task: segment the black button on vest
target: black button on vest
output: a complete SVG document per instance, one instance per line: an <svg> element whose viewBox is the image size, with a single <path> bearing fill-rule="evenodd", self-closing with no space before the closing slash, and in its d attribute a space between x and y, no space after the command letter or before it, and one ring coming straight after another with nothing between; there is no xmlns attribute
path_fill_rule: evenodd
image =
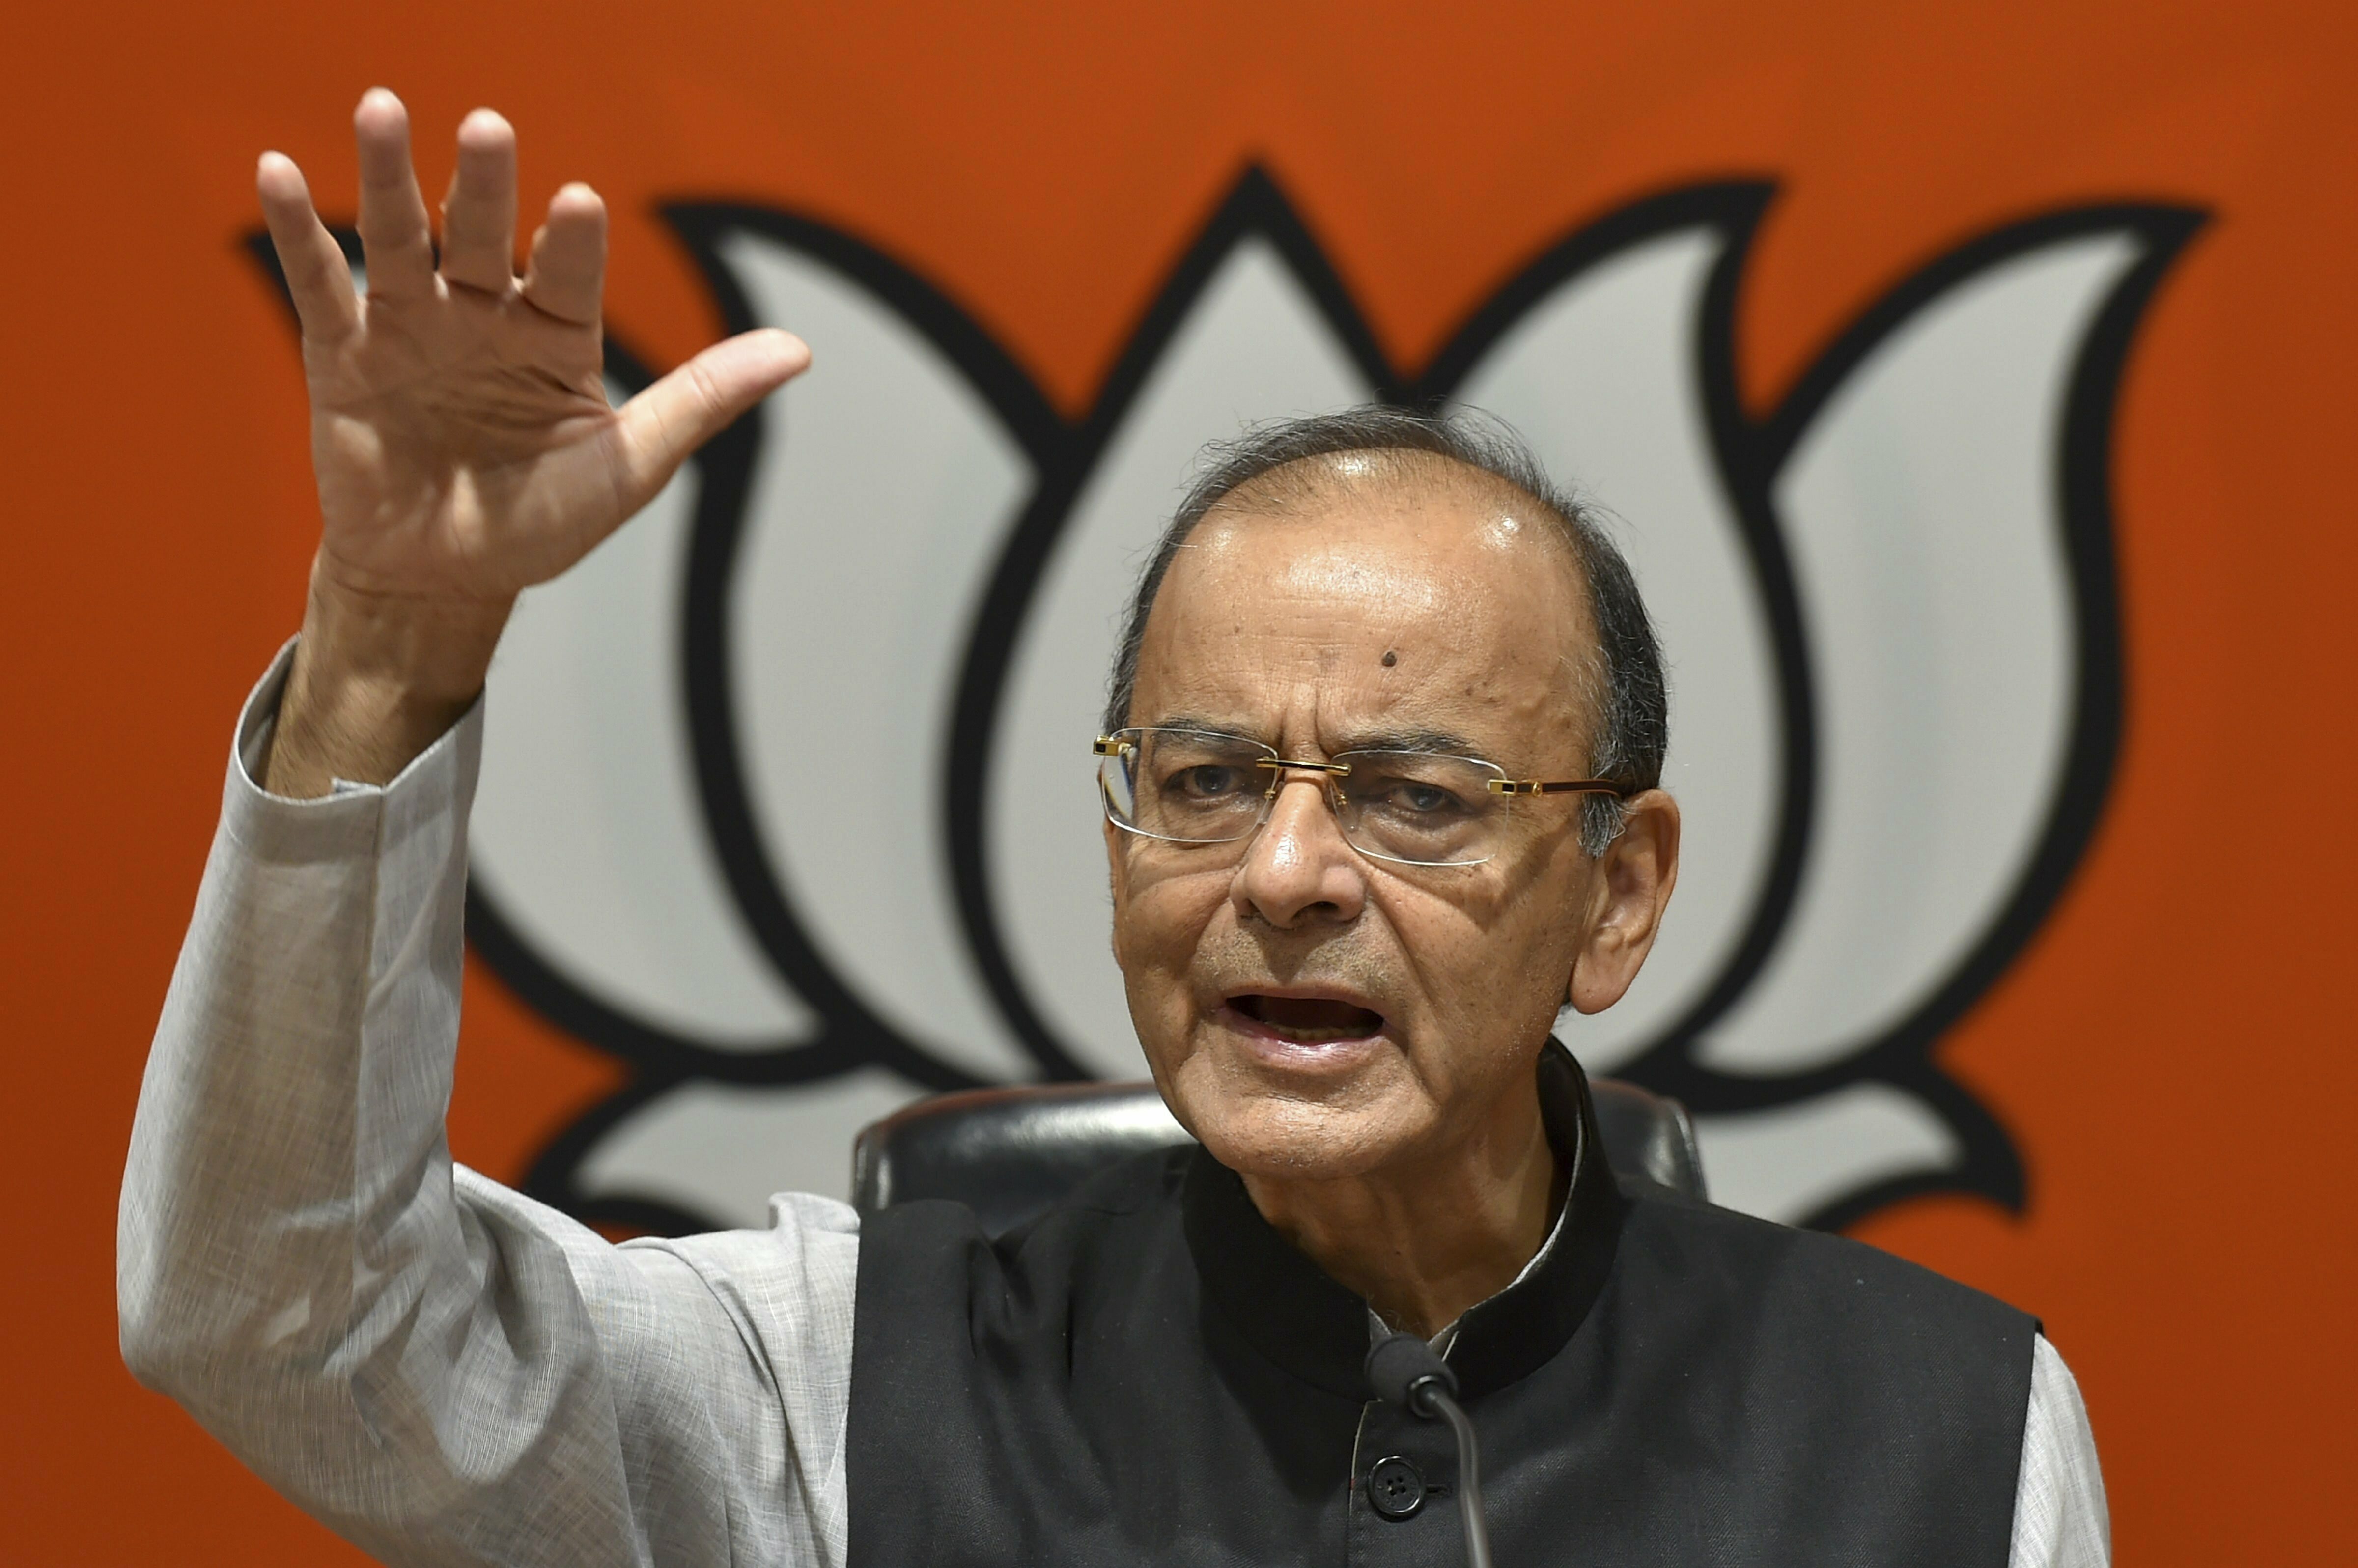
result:
<svg viewBox="0 0 2358 1568"><path fill-rule="evenodd" d="M1423 1505L1427 1489L1421 1471L1406 1457L1392 1455L1377 1462L1368 1474L1367 1489L1371 1508L1384 1519L1396 1521L1412 1518Z"/></svg>
<svg viewBox="0 0 2358 1568"><path fill-rule="evenodd" d="M929 1201L891 1208L861 1238L849 1431L849 1557L854 1567L1325 1562L1366 1568L1460 1563L1455 1454L1445 1431L1375 1402L1364 1381L1368 1309L1263 1222L1236 1175L1195 1148L1147 1157L1098 1178L1029 1228L993 1243L961 1206ZM1548 1254L1513 1287L1464 1314L1447 1357L1482 1440L1487 1509L1498 1560L1554 1564L1909 1564L1911 1568L2002 1568L2007 1560L2036 1322L2003 1304L1871 1248L1750 1219L1638 1182L1619 1188L1606 1168L1579 1068L1552 1044L1540 1062L1540 1094L1552 1144L1572 1173L1565 1216Z"/></svg>

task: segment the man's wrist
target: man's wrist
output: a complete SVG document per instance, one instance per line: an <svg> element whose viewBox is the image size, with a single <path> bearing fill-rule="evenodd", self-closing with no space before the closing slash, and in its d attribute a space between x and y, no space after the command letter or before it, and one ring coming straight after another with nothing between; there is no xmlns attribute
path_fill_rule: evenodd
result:
<svg viewBox="0 0 2358 1568"><path fill-rule="evenodd" d="M481 690L491 658L514 601L448 601L357 592L337 587L315 568L303 628L281 703L263 785L272 794L296 798L325 796L338 780L386 784L464 715Z"/></svg>

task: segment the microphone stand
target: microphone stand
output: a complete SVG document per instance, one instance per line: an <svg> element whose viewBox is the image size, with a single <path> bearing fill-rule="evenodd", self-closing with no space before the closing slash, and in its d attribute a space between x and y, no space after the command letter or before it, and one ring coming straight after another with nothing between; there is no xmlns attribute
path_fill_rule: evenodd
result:
<svg viewBox="0 0 2358 1568"><path fill-rule="evenodd" d="M1480 1483L1478 1448L1474 1425L1455 1397L1457 1386L1454 1373L1424 1340L1412 1334L1397 1334L1377 1343L1368 1353L1366 1368L1371 1387L1382 1400L1423 1420L1444 1419L1452 1430L1458 1455L1460 1516L1464 1533L1467 1568L1493 1568Z"/></svg>

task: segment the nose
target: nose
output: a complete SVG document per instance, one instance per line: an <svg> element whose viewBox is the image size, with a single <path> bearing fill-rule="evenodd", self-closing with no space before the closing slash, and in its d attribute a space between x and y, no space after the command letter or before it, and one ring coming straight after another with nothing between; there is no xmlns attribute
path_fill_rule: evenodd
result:
<svg viewBox="0 0 2358 1568"><path fill-rule="evenodd" d="M1365 864L1345 839L1329 803L1328 784L1323 775L1284 774L1268 816L1249 844L1236 874L1231 892L1239 914L1251 914L1282 929L1322 920L1344 925L1358 917L1366 902Z"/></svg>

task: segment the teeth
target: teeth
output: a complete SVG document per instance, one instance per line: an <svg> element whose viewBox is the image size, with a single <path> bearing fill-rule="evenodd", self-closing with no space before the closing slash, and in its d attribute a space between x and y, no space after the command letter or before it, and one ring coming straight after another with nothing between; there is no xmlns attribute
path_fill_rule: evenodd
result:
<svg viewBox="0 0 2358 1568"><path fill-rule="evenodd" d="M1357 1029L1338 1027L1314 1028L1272 1025L1276 1030L1287 1039L1300 1043L1315 1044L1364 1037L1363 1032Z"/></svg>

